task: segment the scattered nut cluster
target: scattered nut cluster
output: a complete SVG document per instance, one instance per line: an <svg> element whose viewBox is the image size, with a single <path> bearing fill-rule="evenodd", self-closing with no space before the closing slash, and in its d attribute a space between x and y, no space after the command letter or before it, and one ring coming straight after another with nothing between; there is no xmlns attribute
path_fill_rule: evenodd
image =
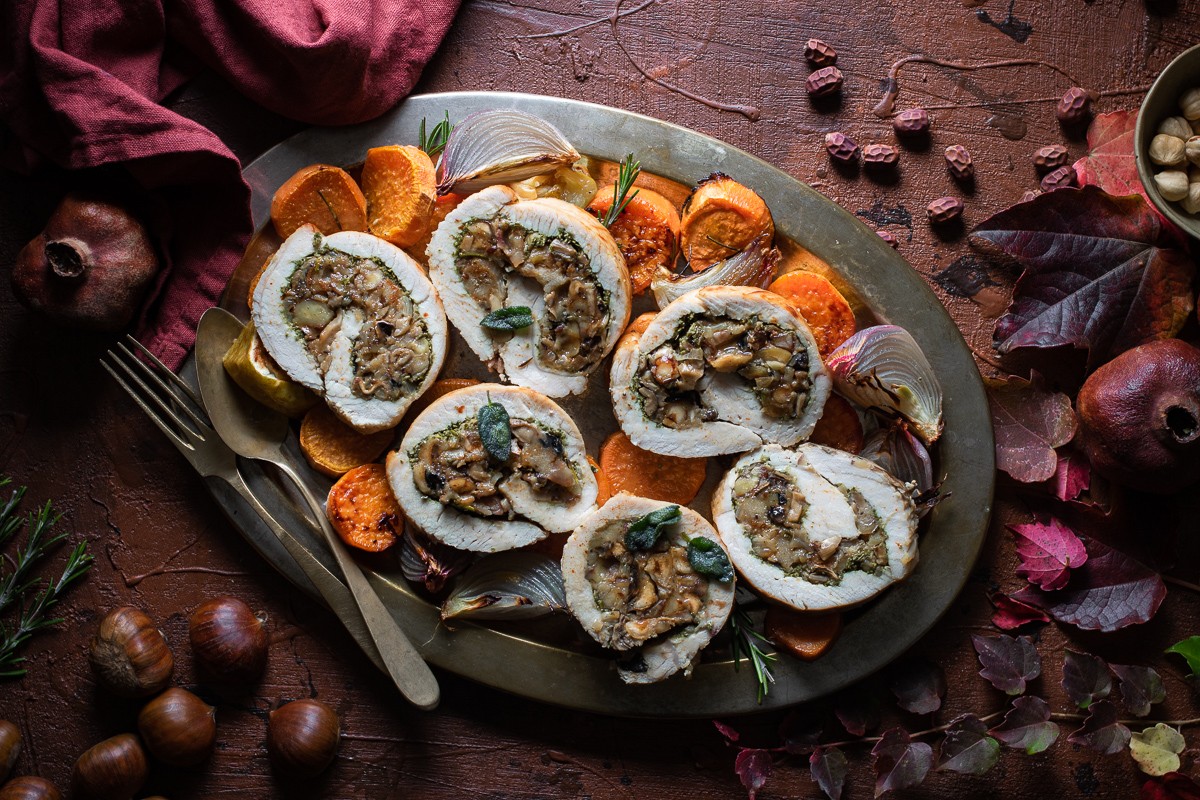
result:
<svg viewBox="0 0 1200 800"><path fill-rule="evenodd" d="M1188 215L1200 215L1200 86L1186 91L1178 101L1182 116L1169 117L1160 124L1148 147L1147 156L1155 167L1154 182L1159 192L1165 200L1178 203Z"/></svg>

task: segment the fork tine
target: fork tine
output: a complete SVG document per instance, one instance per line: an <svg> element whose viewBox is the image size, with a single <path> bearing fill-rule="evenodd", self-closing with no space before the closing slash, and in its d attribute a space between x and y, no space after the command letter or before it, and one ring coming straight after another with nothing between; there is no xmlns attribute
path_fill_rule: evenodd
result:
<svg viewBox="0 0 1200 800"><path fill-rule="evenodd" d="M170 369L136 338L127 333L126 340L137 348L152 364L160 373L164 375L175 385L184 392L197 408L206 413L203 405L190 386Z"/></svg>
<svg viewBox="0 0 1200 800"><path fill-rule="evenodd" d="M196 400L190 389L185 383L166 368L157 358L153 360L162 369L154 369L136 356L124 344L118 343L114 349L109 351L111 356L117 348L126 356L125 363L135 365L142 375L154 383L159 389L176 402L178 406L191 420L199 428L202 438L207 429L211 430L211 425L201 406L200 415L181 399L177 392L163 380L163 375L168 376L173 379L172 383L182 386L191 399ZM132 341L138 343L131 337L127 337ZM139 342L138 346L145 350Z"/></svg>
<svg viewBox="0 0 1200 800"><path fill-rule="evenodd" d="M141 394L130 386L111 365L102 358L100 362L102 367L108 372L160 430L170 438L180 449L194 450L193 445L182 437L178 431L144 401ZM163 404L154 397L159 405Z"/></svg>
<svg viewBox="0 0 1200 800"><path fill-rule="evenodd" d="M149 368L143 364L126 348L118 344L116 348L109 350L107 354L113 366L120 370L127 379L136 385L128 388L140 390L140 395L143 400L151 404L170 421L183 438L202 442L213 434L213 429L197 417L195 413L186 409L185 403L160 380L156 381L162 386L165 396L157 392L143 379L139 373L147 373ZM177 409L183 409L188 417L181 415ZM128 362L138 362L137 369Z"/></svg>

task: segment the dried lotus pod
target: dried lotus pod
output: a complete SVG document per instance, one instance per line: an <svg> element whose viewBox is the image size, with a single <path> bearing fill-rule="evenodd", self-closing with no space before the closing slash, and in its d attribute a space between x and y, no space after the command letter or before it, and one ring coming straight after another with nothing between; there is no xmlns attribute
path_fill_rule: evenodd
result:
<svg viewBox="0 0 1200 800"><path fill-rule="evenodd" d="M898 241L894 234L886 230L877 230L876 233L880 238L894 249L898 249Z"/></svg>
<svg viewBox="0 0 1200 800"><path fill-rule="evenodd" d="M1065 165L1068 159L1068 151L1066 147L1060 144L1052 144L1038 149L1033 156L1033 162L1039 173L1043 174Z"/></svg>
<svg viewBox="0 0 1200 800"><path fill-rule="evenodd" d="M968 150L960 145L951 145L945 149L944 153L948 169L954 178L961 181L966 181L974 178L974 167L972 158Z"/></svg>
<svg viewBox="0 0 1200 800"><path fill-rule="evenodd" d="M959 218L964 210L964 204L960 199L950 196L934 199L927 207L927 214L930 222L936 224L943 224L951 222Z"/></svg>
<svg viewBox="0 0 1200 800"><path fill-rule="evenodd" d="M1158 134L1153 137L1148 148L1148 154L1152 163L1161 166L1180 166L1186 159L1184 139L1168 134Z"/></svg>
<svg viewBox="0 0 1200 800"><path fill-rule="evenodd" d="M833 132L826 134L825 145L830 157L839 162L848 163L857 158L859 151L859 147L851 138L840 132Z"/></svg>
<svg viewBox="0 0 1200 800"><path fill-rule="evenodd" d="M930 126L930 120L928 112L922 108L914 108L899 112L893 119L893 127L898 136L917 137L928 134Z"/></svg>
<svg viewBox="0 0 1200 800"><path fill-rule="evenodd" d="M1058 189L1072 187L1076 185L1076 174L1074 168L1070 166L1063 166L1053 170L1044 177L1041 182L1041 189L1044 191L1052 191Z"/></svg>
<svg viewBox="0 0 1200 800"><path fill-rule="evenodd" d="M836 66L827 66L819 69L810 74L806 81L806 89L809 95L814 98L827 96L840 91L843 84L843 74Z"/></svg>
<svg viewBox="0 0 1200 800"><path fill-rule="evenodd" d="M1074 125L1084 122L1092 116L1092 105L1096 96L1081 87L1071 87L1061 98L1056 108L1056 118L1065 125Z"/></svg>
<svg viewBox="0 0 1200 800"><path fill-rule="evenodd" d="M895 165L898 161L899 156L896 148L890 145L884 144L868 144L862 148L863 158L867 165L874 167L889 167Z"/></svg>
<svg viewBox="0 0 1200 800"><path fill-rule="evenodd" d="M815 67L819 68L835 65L837 58L837 54L833 47L819 39L811 38L805 43L803 52L805 59Z"/></svg>

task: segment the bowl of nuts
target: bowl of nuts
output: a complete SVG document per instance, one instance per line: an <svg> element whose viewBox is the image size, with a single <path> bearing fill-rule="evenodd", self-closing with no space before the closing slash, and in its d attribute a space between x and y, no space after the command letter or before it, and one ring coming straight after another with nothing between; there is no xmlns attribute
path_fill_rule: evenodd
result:
<svg viewBox="0 0 1200 800"><path fill-rule="evenodd" d="M1200 46L1194 46L1175 58L1161 73L1148 92L1141 106L1134 134L1135 158L1139 176L1149 198L1161 213L1195 238L1200 238Z"/></svg>

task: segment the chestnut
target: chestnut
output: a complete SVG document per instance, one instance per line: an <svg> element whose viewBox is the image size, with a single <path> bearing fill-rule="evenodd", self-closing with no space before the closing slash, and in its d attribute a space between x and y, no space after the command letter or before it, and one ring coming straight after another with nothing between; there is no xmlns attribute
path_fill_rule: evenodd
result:
<svg viewBox="0 0 1200 800"><path fill-rule="evenodd" d="M162 691L169 684L174 664L172 653L163 636L149 617L137 608L126 606L113 610L101 621L98 632L91 645L90 659L97 676L113 692L126 697L145 697Z"/></svg>
<svg viewBox="0 0 1200 800"><path fill-rule="evenodd" d="M267 742L268 754L276 770L285 775L314 776L326 769L334 759L340 738L340 722L336 712L326 704L311 698L288 703L271 712L268 723Z"/></svg>
<svg viewBox="0 0 1200 800"><path fill-rule="evenodd" d="M83 800L130 800L146 781L148 774L148 762L145 752L136 735L131 734L120 734L100 742L83 753L76 761L71 776L71 796Z"/></svg>
<svg viewBox="0 0 1200 800"><path fill-rule="evenodd" d="M35 776L21 776L12 779L0 787L0 800L61 800L62 796L57 787L49 781Z"/></svg>
<svg viewBox="0 0 1200 800"><path fill-rule="evenodd" d="M21 751L23 738L19 729L14 723L7 720L0 720L0 783L3 783L11 772Z"/></svg>
<svg viewBox="0 0 1200 800"><path fill-rule="evenodd" d="M173 766L189 766L201 763L211 755L215 742L216 733L215 710L194 694L181 688L172 687L146 704L138 714L137 726L145 746L156 759Z"/></svg>
<svg viewBox="0 0 1200 800"><path fill-rule="evenodd" d="M194 657L202 671L221 682L236 683L251 683L261 675L266 665L268 646L268 638L263 617L255 614L246 603L236 598L226 596L207 601L194 611L189 620L189 635Z"/></svg>

